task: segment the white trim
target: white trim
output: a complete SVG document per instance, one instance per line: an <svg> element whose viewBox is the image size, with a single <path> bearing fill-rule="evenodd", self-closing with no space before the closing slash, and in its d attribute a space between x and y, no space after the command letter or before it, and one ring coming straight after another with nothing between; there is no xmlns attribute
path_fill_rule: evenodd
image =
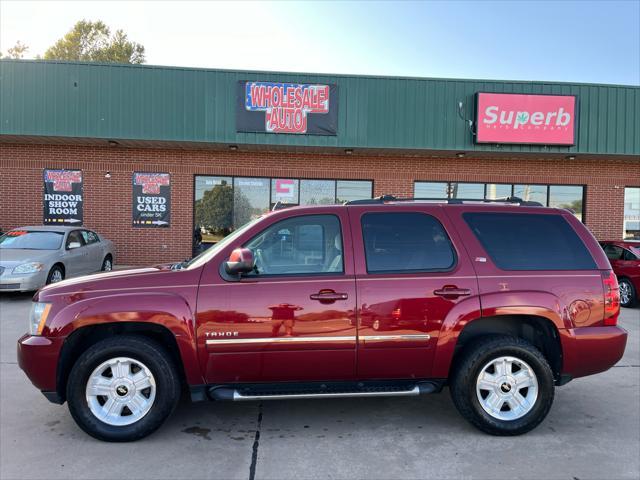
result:
<svg viewBox="0 0 640 480"><path fill-rule="evenodd" d="M365 342L389 341L402 340L429 340L431 337L427 334L405 334L401 335L377 335L359 336L359 339Z"/></svg>
<svg viewBox="0 0 640 480"><path fill-rule="evenodd" d="M356 336L315 336L313 337L279 337L253 338L239 339L235 338L231 339L206 339L206 345L220 345L255 344L286 343L297 343L340 342L356 342Z"/></svg>

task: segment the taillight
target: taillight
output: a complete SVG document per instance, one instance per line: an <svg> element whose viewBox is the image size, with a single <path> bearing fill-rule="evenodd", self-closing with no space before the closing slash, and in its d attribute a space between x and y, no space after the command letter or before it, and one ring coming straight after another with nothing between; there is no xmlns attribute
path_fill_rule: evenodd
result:
<svg viewBox="0 0 640 480"><path fill-rule="evenodd" d="M620 310L620 293L617 278L613 271L602 272L604 292L604 326L616 326Z"/></svg>

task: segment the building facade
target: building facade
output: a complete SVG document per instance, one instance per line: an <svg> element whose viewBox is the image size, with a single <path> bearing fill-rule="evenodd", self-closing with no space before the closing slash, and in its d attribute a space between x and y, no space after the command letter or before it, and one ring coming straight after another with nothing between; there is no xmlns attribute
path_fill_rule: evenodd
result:
<svg viewBox="0 0 640 480"><path fill-rule="evenodd" d="M182 260L191 256L195 235L210 244L275 205L331 203L386 194L407 197L497 199L513 196L571 210L601 239L640 238L640 88L629 86L376 77L208 70L140 66L5 60L0 62L0 227L4 230L24 225L62 223L88 226L116 242L117 263L135 265Z"/></svg>

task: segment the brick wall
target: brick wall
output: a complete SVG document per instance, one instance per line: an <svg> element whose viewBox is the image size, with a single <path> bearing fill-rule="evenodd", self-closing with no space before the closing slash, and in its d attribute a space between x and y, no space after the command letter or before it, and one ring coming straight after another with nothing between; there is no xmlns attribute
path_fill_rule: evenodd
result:
<svg viewBox="0 0 640 480"><path fill-rule="evenodd" d="M191 251L194 174L313 178L368 179L374 180L374 194L413 195L413 180L460 181L508 183L548 183L586 185L586 223L598 238L622 238L624 185L640 185L640 165L637 158L621 159L610 158L566 160L530 157L518 158L437 158L430 156L377 156L268 152L168 149L26 144L0 144L0 228L5 230L18 226L42 223L42 168L76 168L84 171L84 224L114 241L117 248L117 263L134 265L181 260L189 256ZM133 228L131 224L131 184L133 171L171 172L172 191L171 208L171 229ZM112 173L110 180L103 177L108 170Z"/></svg>

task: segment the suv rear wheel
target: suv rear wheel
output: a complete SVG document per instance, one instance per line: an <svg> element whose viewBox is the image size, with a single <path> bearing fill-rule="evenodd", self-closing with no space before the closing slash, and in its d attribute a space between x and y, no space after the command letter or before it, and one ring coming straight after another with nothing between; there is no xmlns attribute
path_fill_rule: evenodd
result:
<svg viewBox="0 0 640 480"><path fill-rule="evenodd" d="M484 432L495 435L517 435L525 433L536 427L547 416L554 397L554 380L552 371L545 357L531 344L519 338L503 335L480 337L464 351L451 380L450 388L453 401L460 413L472 424Z"/></svg>
<svg viewBox="0 0 640 480"><path fill-rule="evenodd" d="M137 336L124 336L100 341L83 353L72 368L67 386L67 398L70 412L77 424L87 433L98 439L117 442L138 440L155 431L166 419L174 409L180 397L180 380L173 363L162 347L146 338Z"/></svg>

